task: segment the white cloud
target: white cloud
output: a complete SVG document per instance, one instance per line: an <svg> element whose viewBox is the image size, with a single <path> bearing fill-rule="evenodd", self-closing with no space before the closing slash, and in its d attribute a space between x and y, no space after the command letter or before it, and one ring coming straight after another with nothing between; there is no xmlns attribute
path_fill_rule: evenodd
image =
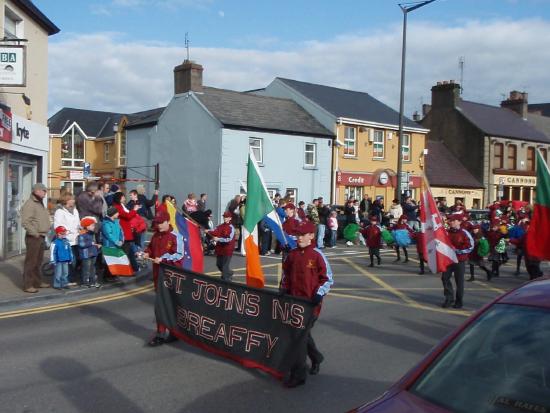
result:
<svg viewBox="0 0 550 413"><path fill-rule="evenodd" d="M218 12L218 16L222 18L226 17L225 16L225 12L223 10L219 10Z"/></svg>
<svg viewBox="0 0 550 413"><path fill-rule="evenodd" d="M550 65L550 49L540 46L540 39L550 38L550 22L541 20L471 22L448 28L428 23L416 22L409 25L406 85L406 113L409 117L414 109L419 109L421 97L426 104L430 102L430 88L439 80L459 79L458 58L465 55L464 99L498 105L502 94L514 89L529 91L530 102L550 102L550 86L547 69ZM328 41L314 41L285 45L284 50L268 51L256 49L206 48L192 47L190 57L204 66L204 80L206 85L238 90L252 89L265 86L276 76L286 77L317 83L365 91L392 107L398 109L401 55L401 26L397 25L383 32L361 35L343 35ZM73 36L50 44L50 115L64 106L125 112L137 111L165 105L173 93L173 67L183 61L186 55L184 48L168 44L132 42L112 33L99 33L94 35Z"/></svg>

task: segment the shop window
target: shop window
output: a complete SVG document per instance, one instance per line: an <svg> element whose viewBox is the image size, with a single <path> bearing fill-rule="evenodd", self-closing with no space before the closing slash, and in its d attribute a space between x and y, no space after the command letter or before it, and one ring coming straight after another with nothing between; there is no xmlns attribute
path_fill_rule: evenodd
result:
<svg viewBox="0 0 550 413"><path fill-rule="evenodd" d="M481 199L475 198L474 198L472 202L472 209L480 209L481 207Z"/></svg>
<svg viewBox="0 0 550 413"><path fill-rule="evenodd" d="M504 147L502 143L495 143L494 148L494 155L493 160L494 168L498 169L502 169L503 167L503 149Z"/></svg>
<svg viewBox="0 0 550 413"><path fill-rule="evenodd" d="M120 134L119 145L119 165L121 166L125 166L126 164L126 148L127 134L125 130L124 132Z"/></svg>
<svg viewBox="0 0 550 413"><path fill-rule="evenodd" d="M285 199L289 200L291 202L295 205L297 205L297 188L287 188L286 191L285 195Z"/></svg>
<svg viewBox="0 0 550 413"><path fill-rule="evenodd" d="M544 161L548 163L547 153L547 149L543 148L542 149L541 147L540 152Z"/></svg>
<svg viewBox="0 0 550 413"><path fill-rule="evenodd" d="M352 127L345 127L344 146L344 156L350 156L354 157L357 156L357 145L356 128Z"/></svg>
<svg viewBox="0 0 550 413"><path fill-rule="evenodd" d="M517 145L509 144L507 148L508 156L507 169L512 170L516 170L517 149Z"/></svg>
<svg viewBox="0 0 550 413"><path fill-rule="evenodd" d="M104 151L104 162L110 162L111 143L106 142L103 147Z"/></svg>
<svg viewBox="0 0 550 413"><path fill-rule="evenodd" d="M376 130L374 131L373 140L373 157L376 159L383 159L384 157L384 148L385 144L384 131L380 130Z"/></svg>
<svg viewBox="0 0 550 413"><path fill-rule="evenodd" d="M535 148L533 147L528 147L527 150L527 171L535 171Z"/></svg>
<svg viewBox="0 0 550 413"><path fill-rule="evenodd" d="M345 199L347 200L352 199L361 200L363 197L363 192L364 188L363 187L351 186L346 186L345 189Z"/></svg>
<svg viewBox="0 0 550 413"><path fill-rule="evenodd" d="M259 164L263 164L263 141L261 138L257 138L251 137L253 138L249 138L249 147L252 151L256 160Z"/></svg>
<svg viewBox="0 0 550 413"><path fill-rule="evenodd" d="M316 165L316 144L312 143L307 143L305 144L304 161L304 166L309 168L317 166Z"/></svg>
<svg viewBox="0 0 550 413"><path fill-rule="evenodd" d="M79 131L74 127L73 127L65 133L62 138L61 151L61 155L62 167L73 168L82 168L84 163L85 149L85 139Z"/></svg>
<svg viewBox="0 0 550 413"><path fill-rule="evenodd" d="M410 135L408 134L403 134L402 137L402 160L406 162L410 162L411 158L410 147L411 142L410 141Z"/></svg>

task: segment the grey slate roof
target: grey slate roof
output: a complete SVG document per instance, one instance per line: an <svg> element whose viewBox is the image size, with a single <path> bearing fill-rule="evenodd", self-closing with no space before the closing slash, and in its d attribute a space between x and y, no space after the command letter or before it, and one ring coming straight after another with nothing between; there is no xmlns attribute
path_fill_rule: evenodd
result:
<svg viewBox="0 0 550 413"><path fill-rule="evenodd" d="M538 112L540 111L542 116L550 117L550 103L542 103L540 104L528 104L528 111L531 112Z"/></svg>
<svg viewBox="0 0 550 413"><path fill-rule="evenodd" d="M368 93L315 84L282 78L276 78L297 91L335 116L393 125L399 125L399 113L370 95ZM418 124L405 117L404 122L404 127L419 128Z"/></svg>
<svg viewBox="0 0 550 413"><path fill-rule="evenodd" d="M529 113L527 115L528 122L541 132L550 137L550 117Z"/></svg>
<svg viewBox="0 0 550 413"><path fill-rule="evenodd" d="M466 118L487 135L512 138L538 142L550 143L550 138L538 130L531 124L515 112L509 109L483 104L461 100L458 105L457 108Z"/></svg>
<svg viewBox="0 0 550 413"><path fill-rule="evenodd" d="M428 140L426 142L428 153L425 158L425 173L431 186L444 187L470 188L474 189L483 188L483 186L460 162L447 148L443 142Z"/></svg>
<svg viewBox="0 0 550 413"><path fill-rule="evenodd" d="M128 115L128 123L125 129L129 129L148 126L156 124L161 115L166 107L162 107L154 109L133 113Z"/></svg>
<svg viewBox="0 0 550 413"><path fill-rule="evenodd" d="M64 108L49 118L48 123L49 129L51 134L61 134L75 121L87 136L99 138L112 136L114 135L113 128L114 124L119 122L121 118L125 114L117 113L70 108Z"/></svg>
<svg viewBox="0 0 550 413"><path fill-rule="evenodd" d="M253 130L266 130L292 134L311 135L331 138L335 135L325 128L308 113L292 100L262 96L216 88L205 87L203 94L197 93L196 96L205 107L226 127Z"/></svg>

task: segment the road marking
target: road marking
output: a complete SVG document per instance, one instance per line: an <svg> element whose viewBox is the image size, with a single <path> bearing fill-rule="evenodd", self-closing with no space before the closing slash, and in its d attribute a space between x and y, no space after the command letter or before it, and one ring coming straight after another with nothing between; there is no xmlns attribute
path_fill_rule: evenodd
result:
<svg viewBox="0 0 550 413"><path fill-rule="evenodd" d="M392 293L409 305L414 307L421 305L400 291L385 282L380 278L362 268L348 259L344 259L348 264L354 268L359 272L363 274L373 281L377 284L384 288L388 291Z"/></svg>
<svg viewBox="0 0 550 413"><path fill-rule="evenodd" d="M278 287L281 283L282 275L282 263L279 263L277 266L277 285Z"/></svg>
<svg viewBox="0 0 550 413"><path fill-rule="evenodd" d="M140 287L129 291L102 296L89 299L66 303L27 309L11 311L0 313L0 319L11 318L35 314L61 310L75 307L84 306L121 299L145 293L154 290L154 286L150 285L148 286Z"/></svg>
<svg viewBox="0 0 550 413"><path fill-rule="evenodd" d="M481 281L475 280L473 282L480 285L484 286L486 289L497 292L501 294L505 293L506 291L496 287L492 286L491 285Z"/></svg>
<svg viewBox="0 0 550 413"><path fill-rule="evenodd" d="M468 317L474 313L466 310L451 310L440 308L427 306L418 304L416 305L410 305L402 302L382 299L370 297L364 297L346 294L330 292L327 297L333 296L337 297L360 300L360 301L375 302L379 303L396 305L401 306L435 312L448 314L453 315L458 315Z"/></svg>

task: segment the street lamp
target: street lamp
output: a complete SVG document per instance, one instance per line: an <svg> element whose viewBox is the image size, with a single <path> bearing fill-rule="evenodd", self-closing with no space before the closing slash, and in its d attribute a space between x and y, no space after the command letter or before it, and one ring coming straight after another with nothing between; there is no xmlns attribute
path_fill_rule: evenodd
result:
<svg viewBox="0 0 550 413"><path fill-rule="evenodd" d="M401 184L402 166L402 159L403 153L402 153L404 113L404 97L405 75L406 45L407 14L415 10L435 1L436 0L427 0L425 1L406 3L402 3L398 4L403 13L403 33L402 54L401 77L400 100L399 121L398 144L398 158L397 175L396 198L401 204L402 198Z"/></svg>

